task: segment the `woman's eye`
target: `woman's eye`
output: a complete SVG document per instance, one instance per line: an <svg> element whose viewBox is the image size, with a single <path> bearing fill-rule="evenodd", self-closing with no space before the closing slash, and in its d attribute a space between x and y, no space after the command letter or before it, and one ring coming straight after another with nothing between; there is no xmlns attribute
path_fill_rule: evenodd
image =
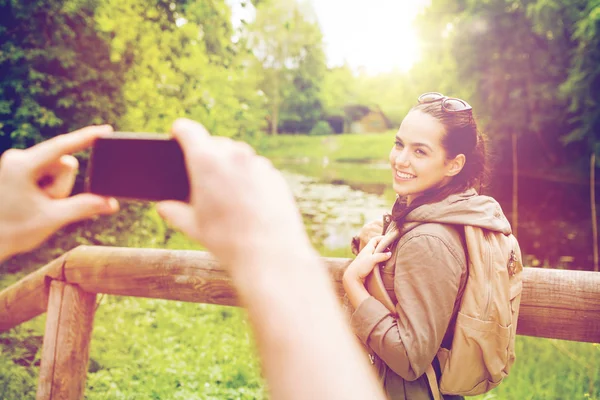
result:
<svg viewBox="0 0 600 400"><path fill-rule="evenodd" d="M395 142L396 147L401 147L403 146L402 142L398 141L395 141Z"/></svg>
<svg viewBox="0 0 600 400"><path fill-rule="evenodd" d="M422 150L418 149L414 152L418 155L423 156L427 154Z"/></svg>

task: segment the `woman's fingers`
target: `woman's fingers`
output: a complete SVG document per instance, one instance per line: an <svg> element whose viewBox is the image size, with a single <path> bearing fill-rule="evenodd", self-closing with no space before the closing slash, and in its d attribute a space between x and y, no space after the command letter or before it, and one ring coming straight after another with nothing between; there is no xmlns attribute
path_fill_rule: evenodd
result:
<svg viewBox="0 0 600 400"><path fill-rule="evenodd" d="M377 246L384 236L380 235L376 236L369 240L369 241L365 247L364 247L363 251L370 252L368 253L373 254L374 251Z"/></svg>
<svg viewBox="0 0 600 400"><path fill-rule="evenodd" d="M385 261L389 260L392 254L392 252L385 252L381 253L378 253L374 254L374 257L377 263L385 262Z"/></svg>

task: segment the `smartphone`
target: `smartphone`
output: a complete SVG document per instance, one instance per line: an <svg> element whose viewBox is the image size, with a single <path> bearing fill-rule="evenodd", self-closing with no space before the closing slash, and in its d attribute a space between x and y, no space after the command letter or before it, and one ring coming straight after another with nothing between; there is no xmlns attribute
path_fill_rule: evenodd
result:
<svg viewBox="0 0 600 400"><path fill-rule="evenodd" d="M88 192L122 199L155 201L166 200L174 200L187 201L189 197L189 181L182 150L177 141L167 135L146 133L115 132L110 135L97 139L93 147L86 178L86 188Z"/></svg>

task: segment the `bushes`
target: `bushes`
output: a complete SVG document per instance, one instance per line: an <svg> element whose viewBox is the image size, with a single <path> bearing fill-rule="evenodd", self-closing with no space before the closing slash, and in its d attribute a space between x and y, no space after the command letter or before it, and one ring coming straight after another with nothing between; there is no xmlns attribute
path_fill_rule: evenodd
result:
<svg viewBox="0 0 600 400"><path fill-rule="evenodd" d="M318 121L313 127L310 132L310 135L329 135L333 133L333 131L331 127L328 122L324 121Z"/></svg>

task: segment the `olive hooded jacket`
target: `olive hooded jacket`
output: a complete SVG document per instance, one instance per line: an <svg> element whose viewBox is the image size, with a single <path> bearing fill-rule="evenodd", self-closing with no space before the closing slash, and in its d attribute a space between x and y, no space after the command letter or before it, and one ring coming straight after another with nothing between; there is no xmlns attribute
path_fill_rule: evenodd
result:
<svg viewBox="0 0 600 400"><path fill-rule="evenodd" d="M467 278L467 260L464 241L463 225L471 225L507 234L511 233L511 228L499 205L493 198L477 194L473 188L460 194L452 195L439 202L423 205L409 212L400 228L401 236L394 248L392 256L380 270L385 288L395 304L396 312L392 313L380 302L373 297L365 299L351 315L351 324L354 332L367 347L373 358L375 366L389 398L413 400L430 399L429 387L424 372L431 363L440 347L448 347L452 341L453 326Z"/></svg>

